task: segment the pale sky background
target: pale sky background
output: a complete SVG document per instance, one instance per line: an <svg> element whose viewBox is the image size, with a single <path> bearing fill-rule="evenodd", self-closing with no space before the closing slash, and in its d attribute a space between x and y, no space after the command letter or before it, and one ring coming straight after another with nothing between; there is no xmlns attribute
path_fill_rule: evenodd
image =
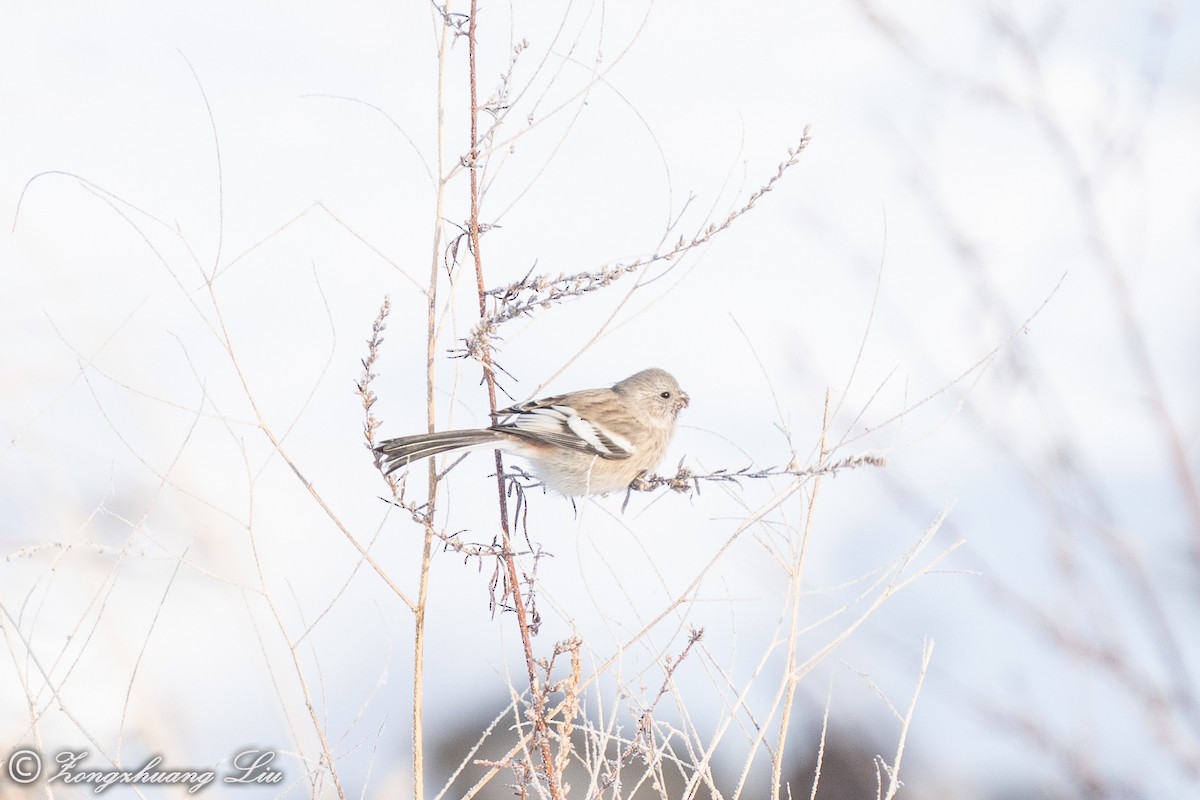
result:
<svg viewBox="0 0 1200 800"><path fill-rule="evenodd" d="M608 384L648 365L669 368L692 397L663 469L729 470L788 462L787 427L801 464L811 463L828 388L838 409L828 433L836 455L881 454L889 465L845 471L823 483L805 563L804 624L856 598L948 508L918 567L965 539L939 566L886 604L799 685L792 768L810 760L827 695L840 744L891 757L899 727L887 706L908 707L926 636L937 643L908 739L904 779L909 797L995 797L1039 788L1059 797L1187 797L1200 783L1199 521L1181 489L1200 469L1200 158L1200 10L1190 3L579 4L483 5L479 92L491 96L519 40L507 116L486 173L484 263L489 286L632 261L722 218L769 178L810 124L811 144L758 208L628 297L637 277L502 327L498 354L513 397ZM357 381L371 323L385 294L393 303L375 387L385 437L424 429L424 306L435 221L437 26L427 4L160 4L11 4L0 27L0 320L0 608L7 658L0 659L0 744L92 750L96 765L140 764L150 752L177 766L215 764L249 745L279 749L289 784L245 797L331 795L306 777L320 753L281 624L295 648L349 796L383 797L409 791L412 615L319 508L265 438L218 333L225 325L256 405L306 478L403 591L415 593L421 530L380 502L386 490L363 447ZM666 493L571 503L535 493L530 537L551 555L538 564L542 652L579 635L593 669L688 586L741 520L787 482L709 485L692 498ZM652 693L690 626L705 628L705 653L679 668L680 693L700 730L723 718L718 664L740 688L749 680L778 625L786 580L767 548L804 517L799 497L721 556L689 603L628 652L604 686ZM439 552L432 568L426 693L429 743L480 729L525 682L515 622L487 611L489 567ZM476 362L448 357L476 319L473 278L466 264L441 282L439 425L482 425L488 409ZM450 475L441 521L471 541L490 541L496 520L490 457L474 454ZM446 76L447 170L466 152L466 40L455 42ZM464 172L448 188L446 237L468 216ZM732 732L717 754L740 771L748 733ZM858 612L805 634L815 652ZM775 684L765 678L746 699L761 714ZM584 349L615 309L614 325Z"/></svg>

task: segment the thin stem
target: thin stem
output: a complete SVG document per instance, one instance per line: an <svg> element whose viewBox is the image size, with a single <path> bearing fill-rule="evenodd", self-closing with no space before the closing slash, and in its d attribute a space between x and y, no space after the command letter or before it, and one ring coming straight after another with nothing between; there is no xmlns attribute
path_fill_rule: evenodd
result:
<svg viewBox="0 0 1200 800"><path fill-rule="evenodd" d="M561 799L546 722L545 698L538 682L530 628L521 591L509 524L502 454L498 449L494 454L498 492L499 514L503 543L503 554L509 587L523 645L533 708L532 720L542 755L542 764L551 796L555 800ZM487 317L487 292L484 280L479 226L479 183L478 94L476 56L477 46L477 0L471 0L468 34L470 98L470 146L469 161L470 189L470 241L473 254L481 320ZM481 349L481 358L491 412L497 411L497 399L491 349L486 343Z"/></svg>
<svg viewBox="0 0 1200 800"><path fill-rule="evenodd" d="M892 800L902 784L899 779L899 772L908 735L919 696L932 658L934 643L932 639L927 639L923 648L921 665L911 701L904 718L893 762L888 772L889 782L884 800Z"/></svg>
<svg viewBox="0 0 1200 800"><path fill-rule="evenodd" d="M410 602L374 561L301 472L267 422L258 405L256 398L242 369L225 322L212 280L207 282L207 289L216 317L224 347L260 429L270 442L274 450L293 472L327 516L394 590L403 601ZM289 641L289 647L296 673L314 729L321 744L321 749L338 797L343 800L346 796L342 786L331 747L304 677L303 666L299 659L296 646ZM268 598L268 604L281 631L285 631L283 620L275 606ZM261 585L265 586L262 567L255 547L255 556Z"/></svg>
<svg viewBox="0 0 1200 800"><path fill-rule="evenodd" d="M435 460L428 459L427 511L424 524L424 535L417 601L414 616L414 663L412 709L412 747L414 800L424 800L423 669L426 633L426 615L433 540L435 536L434 523L438 481ZM437 97L437 172L439 179L436 192L427 304L426 394L427 430L431 432L436 428L434 368L436 352L436 308L441 230L446 182L444 175L444 97L446 56L450 26L443 24L438 50Z"/></svg>
<svg viewBox="0 0 1200 800"><path fill-rule="evenodd" d="M792 596L791 625L789 636L785 677L786 695L781 711L781 719L775 751L771 789L772 800L779 800L782 783L782 770L795 694L799 681L796 669L796 657L799 644L799 622L803 567L808 543L813 527L815 505L821 484L821 478L819 474L814 479L810 495L799 549L791 578L790 592ZM827 389L825 399L818 465L824 465L829 455L827 437L830 423L831 405L831 395Z"/></svg>

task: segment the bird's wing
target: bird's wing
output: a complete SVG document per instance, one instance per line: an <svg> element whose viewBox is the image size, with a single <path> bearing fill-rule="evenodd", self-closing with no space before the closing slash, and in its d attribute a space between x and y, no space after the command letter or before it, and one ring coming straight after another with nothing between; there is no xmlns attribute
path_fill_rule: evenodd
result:
<svg viewBox="0 0 1200 800"><path fill-rule="evenodd" d="M594 422L581 417L571 406L554 403L564 396L559 396L525 403L506 410L509 415L494 426L493 430L502 430L534 442L542 442L611 459L625 459L633 455L635 448L628 439Z"/></svg>

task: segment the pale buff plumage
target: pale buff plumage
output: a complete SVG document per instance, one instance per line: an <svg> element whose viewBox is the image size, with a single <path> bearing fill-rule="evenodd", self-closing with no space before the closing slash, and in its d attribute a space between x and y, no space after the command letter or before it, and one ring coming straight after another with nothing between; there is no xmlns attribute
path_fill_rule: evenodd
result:
<svg viewBox="0 0 1200 800"><path fill-rule="evenodd" d="M678 412L690 401L670 373L653 367L637 373L608 388L584 390L523 403L501 411L499 421L489 428L427 433L383 441L377 448L389 472L419 459L456 450L488 448L512 452L528 460L541 480L550 488L567 495L601 494L625 489L639 475L655 468L663 457L673 433Z"/></svg>

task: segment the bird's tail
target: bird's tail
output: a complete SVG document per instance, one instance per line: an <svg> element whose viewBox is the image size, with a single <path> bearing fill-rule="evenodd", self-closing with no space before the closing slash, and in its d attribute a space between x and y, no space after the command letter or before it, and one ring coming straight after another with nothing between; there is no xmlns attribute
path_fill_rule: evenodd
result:
<svg viewBox="0 0 1200 800"><path fill-rule="evenodd" d="M382 442L374 450L383 457L386 474L417 460L460 449L469 449L490 446L494 447L496 443L504 440L503 434L487 429L471 429L464 430L428 433L390 439Z"/></svg>

